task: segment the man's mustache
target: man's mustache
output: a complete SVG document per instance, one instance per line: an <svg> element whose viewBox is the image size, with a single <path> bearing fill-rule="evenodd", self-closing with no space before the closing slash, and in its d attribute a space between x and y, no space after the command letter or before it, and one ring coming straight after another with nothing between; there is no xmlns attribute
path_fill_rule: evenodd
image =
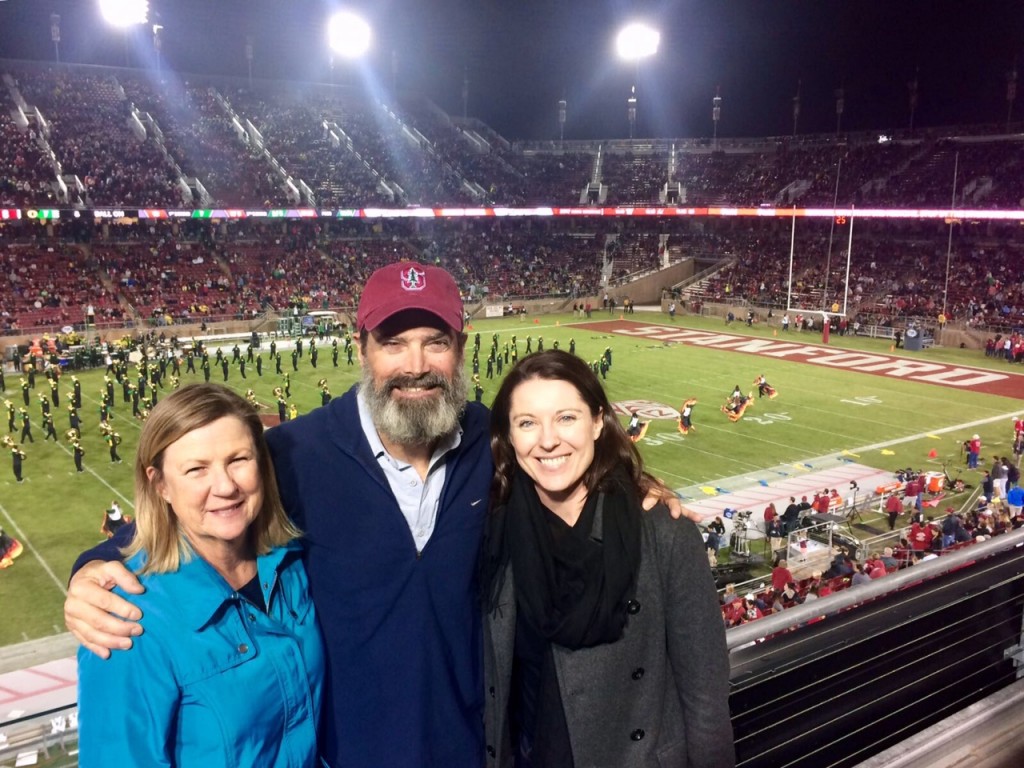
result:
<svg viewBox="0 0 1024 768"><path fill-rule="evenodd" d="M444 377L435 373L426 373L419 376L397 376L386 379L384 383L384 390L389 392L395 389L414 388L439 388L446 392L449 388L451 383Z"/></svg>

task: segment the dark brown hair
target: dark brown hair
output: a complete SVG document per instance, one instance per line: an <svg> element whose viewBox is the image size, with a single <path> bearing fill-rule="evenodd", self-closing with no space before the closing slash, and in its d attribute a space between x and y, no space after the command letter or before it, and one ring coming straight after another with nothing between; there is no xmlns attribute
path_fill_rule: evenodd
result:
<svg viewBox="0 0 1024 768"><path fill-rule="evenodd" d="M592 416L601 415L603 427L594 447L594 459L582 477L589 496L596 490L608 490L611 474L617 470L620 478L624 476L637 493L651 484L643 470L641 457L616 416L598 377L584 361L569 352L551 349L526 356L514 366L504 380L492 404L491 427L491 446L495 468L492 490L492 508L504 504L508 498L517 463L510 437L510 412L513 392L521 384L532 379L564 381L574 386L590 410Z"/></svg>

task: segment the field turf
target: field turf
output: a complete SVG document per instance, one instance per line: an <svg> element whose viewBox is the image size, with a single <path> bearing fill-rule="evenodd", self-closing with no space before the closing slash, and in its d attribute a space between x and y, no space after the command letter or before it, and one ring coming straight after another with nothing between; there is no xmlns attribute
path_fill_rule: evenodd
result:
<svg viewBox="0 0 1024 768"><path fill-rule="evenodd" d="M640 400L645 413L656 415L639 447L648 467L673 488L693 487L769 467L847 451L864 464L892 470L905 466L936 470L946 461L952 473L963 466L962 443L976 432L984 439L983 467L996 455L1010 455L1013 417L1024 411L1024 378L1021 367L985 358L980 351L948 349L893 353L917 359L988 368L1011 374L1010 396L999 396L804 363L601 332L580 326L581 320L565 314L475 321L468 332L466 364L469 369L475 332L481 335L480 372L486 404L496 393L499 378L487 379L485 358L494 333L499 333L499 348L516 334L520 356L530 335L535 349L540 335L548 348L557 340L563 350L575 339L576 353L588 361L596 360L610 347L614 361L605 384L611 400L621 405L623 424L629 404ZM113 498L131 512L133 456L140 428L116 386L114 426L125 439L119 450L125 462L112 464L97 425L103 369L78 373L83 385L83 438L86 472L77 474L65 440L70 377L63 377L55 422L61 443L43 442L37 393L30 398L35 444L25 443L24 484L15 484L6 448L0 467L0 525L26 547L13 566L0 571L0 602L5 620L0 623L0 646L63 631L62 605L69 568L79 552L101 540L100 526L104 510ZM292 399L301 414L320 406L319 379L326 378L335 397L359 379L358 365L347 366L342 352L337 369L331 365L330 343L320 342L319 368L314 370L305 354L292 378ZM780 394L776 399L759 401L739 423L730 423L718 408L735 385L750 392L754 377L763 373ZM233 365L228 384L242 392L251 386L270 413L277 413L272 390L283 382L265 358L262 379L249 364L245 381ZM673 325L769 338L775 330L765 326L724 328L721 320L679 317ZM695 431L685 437L678 432L673 412L690 396L699 399L694 414ZM833 337L831 345L890 355L890 341ZM17 375L8 373L6 398L21 406ZM641 323L670 325L667 315L639 313L631 318ZM821 334L804 334L799 341L818 344ZM201 375L182 375L182 383L201 380ZM979 475L964 472L964 479L976 484ZM282 370L292 370L287 349ZM213 369L212 381L222 381L219 369ZM36 392L47 386L40 375Z"/></svg>

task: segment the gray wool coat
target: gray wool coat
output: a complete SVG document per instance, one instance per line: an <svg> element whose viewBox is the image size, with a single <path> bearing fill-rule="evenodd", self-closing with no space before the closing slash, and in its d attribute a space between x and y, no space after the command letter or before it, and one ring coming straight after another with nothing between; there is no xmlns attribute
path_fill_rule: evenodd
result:
<svg viewBox="0 0 1024 768"><path fill-rule="evenodd" d="M691 521L673 520L661 505L642 515L641 561L635 597L628 605L628 621L623 637L615 643L574 651L554 646L554 660L576 768L731 768L735 763L728 699L729 664L722 618L701 535ZM513 764L508 715L516 620L513 574L508 566L496 609L484 617L487 768L507 768ZM601 530L598 517L593 529Z"/></svg>

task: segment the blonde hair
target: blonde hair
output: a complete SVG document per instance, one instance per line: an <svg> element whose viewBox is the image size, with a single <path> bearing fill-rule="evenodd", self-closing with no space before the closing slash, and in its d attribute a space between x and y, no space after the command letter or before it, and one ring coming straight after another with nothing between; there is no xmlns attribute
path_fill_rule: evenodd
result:
<svg viewBox="0 0 1024 768"><path fill-rule="evenodd" d="M131 544L121 552L126 558L145 550L148 560L139 573L173 572L192 557L192 548L181 529L169 503L164 500L157 490L166 448L185 435L224 417L235 417L244 424L253 439L263 490L263 504L248 532L256 554L264 554L274 547L284 545L301 534L284 512L261 421L255 409L246 400L230 389L218 384L203 383L188 385L175 391L156 405L143 426L135 459L135 510L136 534ZM150 466L156 470L152 479L146 475Z"/></svg>

